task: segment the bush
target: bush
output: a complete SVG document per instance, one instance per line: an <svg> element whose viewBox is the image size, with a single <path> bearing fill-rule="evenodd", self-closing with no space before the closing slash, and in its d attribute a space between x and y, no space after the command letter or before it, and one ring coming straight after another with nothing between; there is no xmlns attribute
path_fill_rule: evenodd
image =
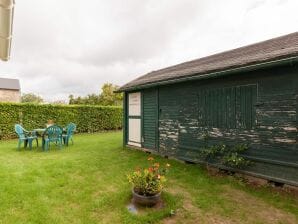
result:
<svg viewBox="0 0 298 224"><path fill-rule="evenodd" d="M248 150L248 146L244 144L240 144L232 146L228 146L223 144L218 144L220 145L215 145L208 147L204 148L201 152L201 158L207 162L211 159L212 160L214 159L221 164L224 165L235 168L242 168L246 166L248 166L252 164L252 162L246 159L241 154L247 150Z"/></svg>
<svg viewBox="0 0 298 224"><path fill-rule="evenodd" d="M15 138L16 136L14 132L14 125L18 123L22 124L26 129L31 130L37 128L44 128L48 120L53 120L57 125L64 126L69 123L72 122L76 124L78 133L90 133L108 130L116 130L122 128L122 108L113 106L98 106L74 105L70 106L66 105L49 105L27 104L5 103L0 103L0 139L4 139Z"/></svg>

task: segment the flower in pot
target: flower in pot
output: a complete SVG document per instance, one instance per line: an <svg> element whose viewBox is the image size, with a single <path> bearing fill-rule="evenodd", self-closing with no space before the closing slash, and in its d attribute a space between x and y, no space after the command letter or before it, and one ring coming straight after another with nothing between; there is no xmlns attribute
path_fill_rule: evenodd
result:
<svg viewBox="0 0 298 224"><path fill-rule="evenodd" d="M149 157L148 160L150 163L149 167L144 169L138 168L127 176L129 181L133 185L132 191L133 197L133 201L137 204L145 206L153 206L160 201L161 193L162 190L166 181L165 175L168 171L170 164L166 164L165 166L160 166L160 164L154 162L154 157Z"/></svg>

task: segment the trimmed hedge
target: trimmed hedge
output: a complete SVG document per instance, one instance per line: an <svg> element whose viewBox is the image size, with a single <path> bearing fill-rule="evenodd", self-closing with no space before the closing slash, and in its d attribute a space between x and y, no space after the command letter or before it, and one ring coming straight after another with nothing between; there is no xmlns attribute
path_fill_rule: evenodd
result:
<svg viewBox="0 0 298 224"><path fill-rule="evenodd" d="M15 138L14 125L18 123L23 125L25 129L30 130L38 128L44 128L48 120L54 120L54 122L62 127L71 122L77 124L77 133L90 133L108 130L116 130L122 128L122 108L113 106L97 106L75 105L67 106L69 105L48 105L28 104L6 103L0 103L0 139L4 139Z"/></svg>

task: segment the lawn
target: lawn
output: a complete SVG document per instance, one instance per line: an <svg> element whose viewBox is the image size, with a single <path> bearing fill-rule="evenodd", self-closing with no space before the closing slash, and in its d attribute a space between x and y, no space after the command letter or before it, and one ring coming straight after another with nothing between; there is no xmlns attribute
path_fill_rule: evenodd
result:
<svg viewBox="0 0 298 224"><path fill-rule="evenodd" d="M44 224L49 223L89 223L228 223L298 223L298 200L292 196L276 192L266 188L254 188L246 185L242 182L231 177L210 177L204 169L196 165L186 164L154 156L161 164L170 163L171 169L168 177L169 181L163 195L165 207L159 210L153 209L144 209L138 214L131 214L126 207L130 200L130 188L125 175L138 166L146 166L148 154L130 149L122 149L122 134L118 132L96 134L75 135L75 145L59 150L54 147L47 153L36 150L16 151L16 140L0 141L0 223L40 223ZM176 214L170 216L171 212Z"/></svg>

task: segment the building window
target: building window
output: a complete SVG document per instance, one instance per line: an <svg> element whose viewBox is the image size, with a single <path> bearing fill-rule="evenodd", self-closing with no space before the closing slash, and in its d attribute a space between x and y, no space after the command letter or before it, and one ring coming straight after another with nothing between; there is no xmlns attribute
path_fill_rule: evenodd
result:
<svg viewBox="0 0 298 224"><path fill-rule="evenodd" d="M198 94L198 116L199 126L206 127L214 128L235 129L245 129L249 130L254 128L256 124L256 111L255 106L257 98L257 85L247 85L243 86L228 87L215 89L202 90Z"/></svg>

